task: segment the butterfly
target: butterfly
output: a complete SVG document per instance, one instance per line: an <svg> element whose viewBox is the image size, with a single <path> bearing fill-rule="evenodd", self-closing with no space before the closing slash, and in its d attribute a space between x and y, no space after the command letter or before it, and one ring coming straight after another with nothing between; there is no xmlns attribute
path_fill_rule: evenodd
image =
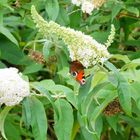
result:
<svg viewBox="0 0 140 140"><path fill-rule="evenodd" d="M81 84L79 85L84 85L85 83L85 79L84 68L85 68L82 64L82 63L77 60L71 62L69 62L70 66L70 73L74 78L75 76L76 81L77 81Z"/></svg>

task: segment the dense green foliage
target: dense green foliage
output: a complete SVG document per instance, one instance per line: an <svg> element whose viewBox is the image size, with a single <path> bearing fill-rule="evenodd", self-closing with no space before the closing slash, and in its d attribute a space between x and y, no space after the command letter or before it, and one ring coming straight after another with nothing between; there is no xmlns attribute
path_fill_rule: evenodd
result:
<svg viewBox="0 0 140 140"><path fill-rule="evenodd" d="M11 67L16 67L25 75L29 78L31 89L31 96L24 99L21 104L13 107L7 107L3 104L0 109L0 129L2 133L0 139L3 139L4 133L8 140L29 140L33 139L38 140L56 140L115 140L140 140L140 64L140 0L109 0L99 9L95 9L90 16L84 13L77 7L71 4L71 0L0 0L0 68ZM116 34L114 42L109 48L109 52L114 55L103 65L97 65L91 68L85 70L86 77L86 84L81 87L69 73L69 65L68 61L70 60L68 51L63 42L59 41L45 42L43 36L39 33L32 20L30 10L32 5L35 5L39 13L48 21L52 20L63 26L70 27L83 32L88 35L90 35L100 43L105 43L109 35L111 23L115 25L116 30ZM118 100L113 105L112 101L114 100Z"/></svg>

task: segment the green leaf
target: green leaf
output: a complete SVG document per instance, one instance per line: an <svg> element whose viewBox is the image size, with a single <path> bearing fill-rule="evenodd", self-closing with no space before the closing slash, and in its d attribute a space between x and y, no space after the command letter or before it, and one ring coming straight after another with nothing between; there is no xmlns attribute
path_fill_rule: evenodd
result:
<svg viewBox="0 0 140 140"><path fill-rule="evenodd" d="M53 91L55 92L55 95L59 94L59 92L64 94L65 95L67 100L77 109L77 105L75 96L73 91L69 88L65 86L61 85L55 85L57 86L53 87Z"/></svg>
<svg viewBox="0 0 140 140"><path fill-rule="evenodd" d="M140 58L136 59L135 59L131 61L131 62L124 65L121 69L121 70L132 69L136 69L139 65L140 67Z"/></svg>
<svg viewBox="0 0 140 140"><path fill-rule="evenodd" d="M132 105L131 102L131 93L130 86L126 80L125 80L123 76L120 75L119 80L118 89L117 87L118 92L118 96L120 101L120 103L123 109L126 113L126 114L131 116Z"/></svg>
<svg viewBox="0 0 140 140"><path fill-rule="evenodd" d="M95 130L99 139L100 139L102 130L103 128L103 123L102 116L99 116L96 121L95 126ZM92 126L92 123L91 124Z"/></svg>
<svg viewBox="0 0 140 140"><path fill-rule="evenodd" d="M21 136L20 127L19 125L15 125L15 120L9 115L8 115L5 121L5 133L8 140L21 140L21 137L20 134ZM14 116L15 118L17 117L15 116Z"/></svg>
<svg viewBox="0 0 140 140"><path fill-rule="evenodd" d="M45 140L47 139L46 135L47 137L47 129L48 125L45 111L43 104L36 98L32 96L31 98L30 96L30 107L32 115L31 124L32 130L34 137L35 140Z"/></svg>
<svg viewBox="0 0 140 140"><path fill-rule="evenodd" d="M22 20L21 17L15 15L12 15L4 17L5 26L9 26L14 28L14 27L19 25L19 24L23 26L24 25Z"/></svg>
<svg viewBox="0 0 140 140"><path fill-rule="evenodd" d="M56 85L53 80L43 80L38 83L52 93L51 96L55 98L58 98L60 96L66 96L66 98L77 110L77 105L75 96L73 90L72 90L69 88L65 86L61 85Z"/></svg>
<svg viewBox="0 0 140 140"><path fill-rule="evenodd" d="M74 9L70 14L69 12L70 22L70 26L73 28L79 27L81 23L82 20L81 15L81 11L76 9Z"/></svg>
<svg viewBox="0 0 140 140"><path fill-rule="evenodd" d="M31 118L32 120L31 116L32 117L30 105L30 98L27 97L23 100L22 105L22 118L24 122L28 129L31 124Z"/></svg>
<svg viewBox="0 0 140 140"><path fill-rule="evenodd" d="M59 5L58 0L46 0L46 7L45 7L47 14L48 12L49 19L55 21L59 13Z"/></svg>
<svg viewBox="0 0 140 140"><path fill-rule="evenodd" d="M126 113L127 115L131 115L132 106L131 105L131 94L130 85L129 85L127 80L123 77L124 76L120 74L118 70L114 65L109 62L106 62L105 64L108 68L114 72L114 76L115 78L118 82L116 86L117 87L118 95L120 102L121 105L123 109ZM114 79L112 83L113 85L114 83ZM115 82L116 84L116 81Z"/></svg>
<svg viewBox="0 0 140 140"><path fill-rule="evenodd" d="M125 43L125 45L130 46L135 46L139 47L140 41L140 40L127 40L123 43Z"/></svg>
<svg viewBox="0 0 140 140"><path fill-rule="evenodd" d="M24 22L26 26L30 28L34 28L34 23L30 16L26 15L24 19Z"/></svg>
<svg viewBox="0 0 140 140"><path fill-rule="evenodd" d="M136 17L139 17L140 12L139 14L139 9L135 7L130 6L125 9L131 13L136 15Z"/></svg>
<svg viewBox="0 0 140 140"><path fill-rule="evenodd" d="M6 68L6 65L0 61L0 68Z"/></svg>
<svg viewBox="0 0 140 140"><path fill-rule="evenodd" d="M18 46L18 43L14 36L11 34L9 30L1 25L0 26L0 33L2 33L4 35L12 42L16 45Z"/></svg>
<svg viewBox="0 0 140 140"><path fill-rule="evenodd" d="M56 52L57 62L58 71L62 70L64 67L68 66L68 60L69 56L68 58L69 54L68 56L68 51L66 47L61 47L65 44L61 44L61 46L57 46L56 48Z"/></svg>
<svg viewBox="0 0 140 140"><path fill-rule="evenodd" d="M81 106L83 102L83 101L89 92L91 87L91 83L93 76L92 74L91 76L86 79L86 83L84 85L80 86L78 96L78 104L79 110L81 113Z"/></svg>
<svg viewBox="0 0 140 140"><path fill-rule="evenodd" d="M3 11L1 9L0 16L0 25L3 25Z"/></svg>
<svg viewBox="0 0 140 140"><path fill-rule="evenodd" d="M74 121L72 133L71 140L75 140L76 138L76 136L79 131L80 125L77 119L77 111L75 111L73 112L74 116Z"/></svg>
<svg viewBox="0 0 140 140"><path fill-rule="evenodd" d="M99 71L94 74L94 79L93 77L92 84L94 88L96 85L101 83L105 81L107 77L107 74L106 73L102 71Z"/></svg>
<svg viewBox="0 0 140 140"><path fill-rule="evenodd" d="M9 112L13 107L9 106L6 106L0 113L0 131L3 137L7 140L6 136L5 135L4 128L4 124L6 117Z"/></svg>
<svg viewBox="0 0 140 140"><path fill-rule="evenodd" d="M114 115L116 116L106 116L106 119L109 124L113 129L116 134L117 130L117 124L119 119L118 115Z"/></svg>
<svg viewBox="0 0 140 140"><path fill-rule="evenodd" d="M21 49L6 38L4 37L6 36L0 35L0 50L1 54L0 58L7 61L8 62L12 64L21 65L25 65L25 64L27 65L28 64L27 61L25 61L26 58Z"/></svg>
<svg viewBox="0 0 140 140"><path fill-rule="evenodd" d="M117 92L115 91L110 91L110 94L106 97L108 98L104 98L106 99L99 105L95 108L94 109L91 115L90 116L91 121L93 121L93 124L97 123L96 122L96 120L103 111L108 104L114 99L117 97ZM93 126L94 128L94 124Z"/></svg>
<svg viewBox="0 0 140 140"><path fill-rule="evenodd" d="M43 80L38 83L41 87L42 86L49 91L52 91L56 89L54 89L55 85L54 81L50 79L46 79L48 80Z"/></svg>
<svg viewBox="0 0 140 140"><path fill-rule="evenodd" d="M134 140L140 140L140 137L135 137Z"/></svg>
<svg viewBox="0 0 140 140"><path fill-rule="evenodd" d="M77 117L78 115L78 121L80 125L80 130L82 131L80 131L84 137L85 140L91 140L91 139L95 140L99 140L99 139L96 132L94 131L96 130L93 130L91 131L86 124L87 124L86 120L87 121L85 117L84 119L83 115L82 117L78 111Z"/></svg>
<svg viewBox="0 0 140 140"><path fill-rule="evenodd" d="M94 31L91 35L94 39L101 43L107 42L106 41L108 37L108 34L110 33L106 32L101 31L103 32L99 31ZM99 35L103 34L102 35L102 36ZM100 37L99 38L99 36L100 36Z"/></svg>
<svg viewBox="0 0 140 140"><path fill-rule="evenodd" d="M8 1L6 0L1 0L0 2L0 6L6 7L7 8L13 12L14 10L14 9L10 7Z"/></svg>
<svg viewBox="0 0 140 140"><path fill-rule="evenodd" d="M71 106L66 100L62 99L57 99L55 103L55 104L57 108L59 113L59 118L55 113L54 116L54 120L55 122L54 127L56 135L58 139L59 140L71 140L72 131L74 118L73 117L73 110Z"/></svg>
<svg viewBox="0 0 140 140"><path fill-rule="evenodd" d="M121 134L119 133L116 134L112 129L110 132L110 136L109 134L110 138L110 140L118 140L119 137L119 140L126 140L124 137L123 131ZM124 130L119 130L122 131Z"/></svg>
<svg viewBox="0 0 140 140"><path fill-rule="evenodd" d="M59 13L57 19L58 23L63 26L66 25L64 26L69 25L70 21L67 13L65 9L61 6L59 10Z"/></svg>
<svg viewBox="0 0 140 140"><path fill-rule="evenodd" d="M58 72L57 73L61 79L63 79L67 84L72 86L73 87L77 87L75 86L79 84L75 82L77 82L78 81L74 81L76 80L71 76L69 72L69 68L68 67L64 67L63 69Z"/></svg>
<svg viewBox="0 0 140 140"><path fill-rule="evenodd" d="M32 63L32 64L27 66L24 70L23 73L25 74L29 74L37 72L41 70L43 66L43 65L36 63Z"/></svg>
<svg viewBox="0 0 140 140"><path fill-rule="evenodd" d="M132 97L135 101L138 108L140 111L140 93L139 95L140 91L140 83L139 82L135 82L131 84L131 87Z"/></svg>
<svg viewBox="0 0 140 140"><path fill-rule="evenodd" d="M115 5L112 10L111 16L112 22L115 17L116 17L123 7L122 7L121 3L119 3Z"/></svg>
<svg viewBox="0 0 140 140"><path fill-rule="evenodd" d="M51 42L48 40L46 40L43 47L43 55L46 61L48 61L48 57L49 57L51 52L50 52L53 45L52 42Z"/></svg>
<svg viewBox="0 0 140 140"><path fill-rule="evenodd" d="M108 61L107 61L104 63L107 68L113 71L116 76L119 77L119 71L113 64Z"/></svg>
<svg viewBox="0 0 140 140"><path fill-rule="evenodd" d="M130 125L130 126L135 127L139 127L140 126L140 122L139 118L137 119L133 117L133 118L128 116L122 115L119 116L119 117Z"/></svg>
<svg viewBox="0 0 140 140"><path fill-rule="evenodd" d="M42 96L46 97L50 102L52 105L54 110L58 117L58 111L54 103L54 100L47 89L41 84L43 83L38 82L34 82L31 84L31 88L32 87L38 91L42 94Z"/></svg>
<svg viewBox="0 0 140 140"><path fill-rule="evenodd" d="M136 134L139 136L140 136L140 127L135 127L134 129Z"/></svg>
<svg viewBox="0 0 140 140"><path fill-rule="evenodd" d="M82 105L82 113L86 115L87 115L89 110L90 106L92 106L92 102L94 101L95 103L96 101L95 97L96 99L96 93L97 95L99 91L103 89L105 89L103 88L109 84L108 82L103 82L105 83L98 84L98 85L94 87L92 91L90 91L90 93L85 96L87 97L83 100Z"/></svg>
<svg viewBox="0 0 140 140"><path fill-rule="evenodd" d="M114 58L118 60L122 60L123 62L127 63L131 62L127 55L115 54L110 57L113 58Z"/></svg>
<svg viewBox="0 0 140 140"><path fill-rule="evenodd" d="M113 73L112 75L112 73L108 75L108 79L112 84L113 86L117 88L118 84L118 79L117 79L115 74Z"/></svg>

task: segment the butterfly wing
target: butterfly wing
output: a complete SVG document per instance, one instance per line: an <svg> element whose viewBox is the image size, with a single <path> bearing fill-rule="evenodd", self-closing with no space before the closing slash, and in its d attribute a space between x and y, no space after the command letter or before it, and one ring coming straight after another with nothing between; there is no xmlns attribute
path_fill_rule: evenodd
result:
<svg viewBox="0 0 140 140"><path fill-rule="evenodd" d="M85 84L85 80L84 71L84 67L80 62L76 60L77 61L74 61L70 62L70 71L71 75L75 77L75 78L81 85Z"/></svg>
<svg viewBox="0 0 140 140"><path fill-rule="evenodd" d="M76 80L82 85L86 84L85 83L85 81L84 70L80 70L77 75Z"/></svg>

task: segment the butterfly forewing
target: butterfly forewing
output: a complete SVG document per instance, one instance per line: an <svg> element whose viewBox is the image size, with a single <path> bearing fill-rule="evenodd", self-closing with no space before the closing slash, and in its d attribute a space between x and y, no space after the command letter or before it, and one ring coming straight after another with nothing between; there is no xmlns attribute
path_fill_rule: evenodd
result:
<svg viewBox="0 0 140 140"><path fill-rule="evenodd" d="M74 61L70 62L70 72L81 85L85 84L85 78L84 71L84 67L80 62L76 60L77 61Z"/></svg>

